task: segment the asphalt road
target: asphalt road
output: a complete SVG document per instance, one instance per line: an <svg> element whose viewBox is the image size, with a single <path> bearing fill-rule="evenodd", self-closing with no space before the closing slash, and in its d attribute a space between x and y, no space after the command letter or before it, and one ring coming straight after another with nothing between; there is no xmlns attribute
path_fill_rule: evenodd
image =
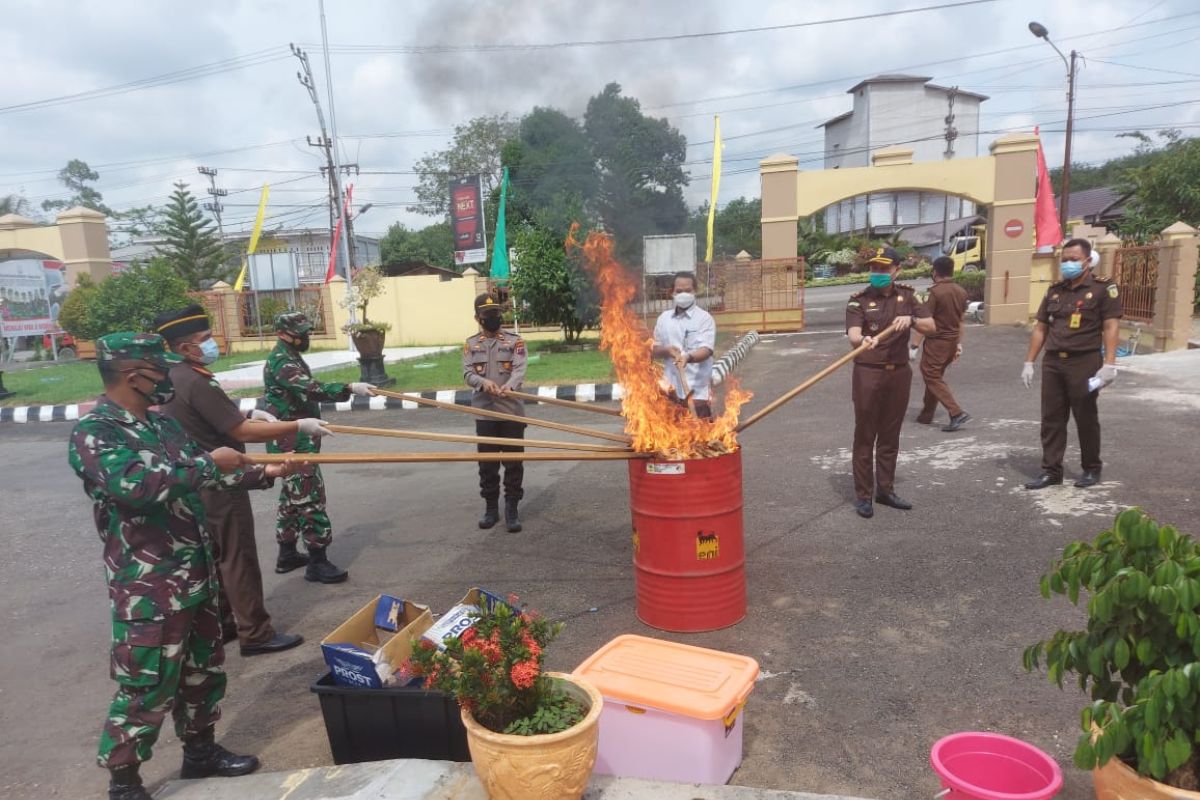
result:
<svg viewBox="0 0 1200 800"><path fill-rule="evenodd" d="M1063 626L1081 625L1083 613L1063 601L1042 601L1037 578L1065 543L1101 532L1118 509L1135 503L1187 530L1193 511L1194 478L1182 466L1194 463L1195 407L1154 373L1124 374L1100 401L1108 465L1103 485L1084 491L1061 487L1033 496L1018 487L1038 467L1037 396L1017 381L1027 336L1017 329L969 329L964 359L949 378L975 420L957 435L906 422L897 491L917 504L911 513L881 508L870 522L853 515L848 456L852 427L848 372L841 371L744 434L748 617L730 629L702 635L670 635L648 629L635 619L626 469L622 463L530 465L522 534L482 532L474 526L479 509L473 465L354 465L327 469L336 539L329 555L352 573L349 583L327 588L271 573L273 492L254 498L269 606L280 629L304 633L309 642L285 654L247 659L228 655L229 691L219 735L230 748L258 753L269 771L332 764L312 682L324 672L317 641L378 592L389 591L445 610L473 584L516 594L568 626L549 654L552 668L570 669L615 635L636 631L746 654L759 660L763 673L745 711L745 759L734 784L886 798L932 797L938 786L928 766L929 746L943 734L976 728L1022 736L1060 759L1067 777L1064 800L1090 798L1090 779L1069 765L1083 696L1021 670L1021 648ZM9 798L99 797L106 777L93 763L98 734L109 697L106 593L89 507L65 460L66 423L0 426L0 531L3 667L0 677L0 795ZM841 335L820 331L765 339L743 364L742 377L758 408L845 351ZM462 432L469 419L439 410L337 414L345 423ZM144 772L152 783L177 775L179 744L168 730ZM395 440L338 436L329 451L409 449ZM604 416L538 408L539 417L612 426ZM1077 472L1073 433L1067 475Z"/></svg>

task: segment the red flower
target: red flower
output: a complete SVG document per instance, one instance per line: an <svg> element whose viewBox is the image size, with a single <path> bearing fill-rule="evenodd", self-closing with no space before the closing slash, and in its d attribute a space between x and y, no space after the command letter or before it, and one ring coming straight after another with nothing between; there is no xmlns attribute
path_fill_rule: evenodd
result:
<svg viewBox="0 0 1200 800"><path fill-rule="evenodd" d="M515 606L519 604L519 597L515 594L510 594L507 599L507 602L511 605Z"/></svg>
<svg viewBox="0 0 1200 800"><path fill-rule="evenodd" d="M528 631L523 631L521 636L522 642L530 652L530 659L536 659L541 655L542 649L540 645L533 638Z"/></svg>
<svg viewBox="0 0 1200 800"><path fill-rule="evenodd" d="M478 634L475 628L471 627L464 631L460 637L461 640L464 646L468 646L472 642L476 640Z"/></svg>
<svg viewBox="0 0 1200 800"><path fill-rule="evenodd" d="M532 688L539 674L539 669L535 660L528 660L527 661L519 662L513 666L510 672L511 679L514 686L519 689L527 689Z"/></svg>

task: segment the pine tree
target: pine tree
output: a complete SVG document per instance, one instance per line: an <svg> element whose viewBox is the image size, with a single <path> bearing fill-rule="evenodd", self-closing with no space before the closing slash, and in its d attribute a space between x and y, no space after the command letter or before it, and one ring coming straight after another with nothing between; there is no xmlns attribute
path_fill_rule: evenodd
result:
<svg viewBox="0 0 1200 800"><path fill-rule="evenodd" d="M232 277L233 267L210 221L205 217L185 183L179 182L164 209L161 230L166 242L156 250L187 283L190 290L208 289L217 280L229 281Z"/></svg>

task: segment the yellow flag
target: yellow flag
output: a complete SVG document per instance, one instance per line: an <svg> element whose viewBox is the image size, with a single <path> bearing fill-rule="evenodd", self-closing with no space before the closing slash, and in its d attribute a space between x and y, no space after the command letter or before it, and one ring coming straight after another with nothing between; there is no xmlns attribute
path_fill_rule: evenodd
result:
<svg viewBox="0 0 1200 800"><path fill-rule="evenodd" d="M722 147L719 120L719 116L714 116L714 144L711 193L707 223L707 235L706 262L712 263L713 253L713 233L721 173L721 153Z"/></svg>
<svg viewBox="0 0 1200 800"><path fill-rule="evenodd" d="M247 249L247 256L255 253L262 229L269 193L269 184L264 184L256 217ZM242 267L234 286L234 291L242 291L248 271L248 259L244 258Z"/></svg>

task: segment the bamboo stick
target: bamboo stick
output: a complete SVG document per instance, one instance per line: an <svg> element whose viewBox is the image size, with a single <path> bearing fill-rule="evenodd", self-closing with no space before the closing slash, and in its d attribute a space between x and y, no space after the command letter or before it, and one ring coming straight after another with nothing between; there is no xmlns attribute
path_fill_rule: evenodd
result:
<svg viewBox="0 0 1200 800"><path fill-rule="evenodd" d="M388 463L429 463L519 461L613 461L650 458L654 454L629 451L616 452L598 451L587 452L537 453L503 452L485 453L469 452L423 453L261 453L246 454L251 461L258 464L274 464L288 462L303 464Z"/></svg>
<svg viewBox="0 0 1200 800"><path fill-rule="evenodd" d="M326 426L331 432L358 435L367 435L433 441L478 444L490 444L508 446L521 446L539 448L588 451L619 452L630 452L630 448L613 445L606 445L581 442L572 442L453 434L445 434L406 430L400 430L330 424Z"/></svg>
<svg viewBox="0 0 1200 800"><path fill-rule="evenodd" d="M517 422L566 432L628 444L633 440L625 434L615 434L584 427L517 415L432 400L416 395L375 388L374 394L401 400L408 400L415 403L462 413L467 413L486 418Z"/></svg>
<svg viewBox="0 0 1200 800"><path fill-rule="evenodd" d="M547 397L535 394L510 389L506 394L523 400L568 408L619 417L623 416L620 410L592 404L562 399L555 397Z"/></svg>
<svg viewBox="0 0 1200 800"><path fill-rule="evenodd" d="M844 355L807 380L770 403L765 407L740 423L735 430L740 433L767 415L804 392L869 348L864 344ZM875 337L875 342L881 342L895 330L894 326L890 326Z"/></svg>

